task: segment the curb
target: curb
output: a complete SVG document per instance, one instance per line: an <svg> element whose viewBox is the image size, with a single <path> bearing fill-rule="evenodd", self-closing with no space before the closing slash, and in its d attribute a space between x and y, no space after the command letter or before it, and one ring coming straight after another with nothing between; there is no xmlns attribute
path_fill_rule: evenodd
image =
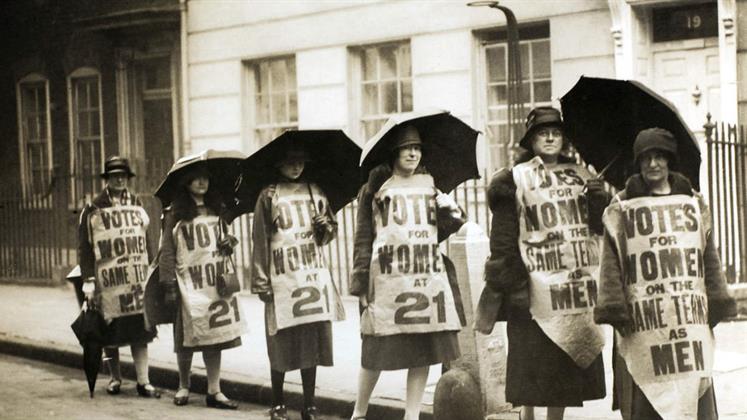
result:
<svg viewBox="0 0 747 420"><path fill-rule="evenodd" d="M83 368L82 349L53 342L42 342L25 338L8 336L0 334L0 353L78 369ZM272 395L271 385L268 380L223 371L221 379L221 389L235 400L270 407ZM317 388L315 404L322 414L348 418L352 412L354 403L352 395ZM367 420L383 420L403 418L405 405L403 401L375 398L370 402ZM175 367L163 362L150 362L149 367L150 382L157 387L175 390L178 385L178 372ZM286 383L285 388L286 407L299 411L303 408L303 396L302 387L297 384ZM193 372L191 376L191 392L203 394L207 392L206 374ZM123 356L120 362L123 377L134 381L135 375L133 362L129 356ZM433 420L432 407L424 406L420 416L420 420Z"/></svg>

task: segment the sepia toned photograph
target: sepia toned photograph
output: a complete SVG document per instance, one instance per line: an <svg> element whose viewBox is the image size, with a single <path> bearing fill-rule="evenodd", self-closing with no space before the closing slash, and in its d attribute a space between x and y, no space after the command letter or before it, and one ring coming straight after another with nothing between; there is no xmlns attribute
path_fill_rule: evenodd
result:
<svg viewBox="0 0 747 420"><path fill-rule="evenodd" d="M747 420L744 386L747 359L747 0L6 0L0 8L0 319L0 419L496 420Z"/></svg>

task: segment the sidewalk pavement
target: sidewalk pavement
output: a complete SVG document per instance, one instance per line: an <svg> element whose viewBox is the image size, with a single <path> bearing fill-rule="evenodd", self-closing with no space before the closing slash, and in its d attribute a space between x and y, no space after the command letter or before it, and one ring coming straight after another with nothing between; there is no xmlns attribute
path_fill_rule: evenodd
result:
<svg viewBox="0 0 747 420"><path fill-rule="evenodd" d="M0 351L73 366L80 365L81 349L69 326L78 313L77 303L70 285L58 287L38 287L0 284L0 303L4 316L0 317ZM240 301L244 308L249 326L249 333L242 337L243 346L223 352L222 366L223 388L231 398L269 405L271 392L263 323L263 304L254 296L242 294ZM317 379L318 406L322 412L343 417L350 415L355 397L360 358L360 340L358 324L357 299L345 298L347 321L334 323L334 367L319 367ZM717 346L714 377L720 419L747 419L747 403L744 398L743 378L747 371L747 322L720 324L716 329ZM401 418L403 413L406 378L406 371L383 372L374 393L369 418ZM176 366L171 325L160 326L158 337L149 347L151 379L157 386L176 387ZM607 329L608 341L604 351L608 397L602 400L587 402L584 407L566 409L566 419L620 419L620 413L611 411L611 331ZM441 370L440 365L431 367L424 400L423 419L431 419L433 395ZM286 375L288 406L300 406L301 400L300 374L297 370ZM192 380L195 391L204 386L204 365L200 356L195 355L193 371L198 376ZM501 419L519 419L516 411L500 415ZM128 347L120 349L124 361L131 360ZM538 410L538 419L544 418L544 410Z"/></svg>

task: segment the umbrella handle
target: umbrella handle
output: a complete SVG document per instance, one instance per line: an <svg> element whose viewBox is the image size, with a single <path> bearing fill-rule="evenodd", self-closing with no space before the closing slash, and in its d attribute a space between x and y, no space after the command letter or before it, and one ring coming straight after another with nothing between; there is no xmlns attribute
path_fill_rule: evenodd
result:
<svg viewBox="0 0 747 420"><path fill-rule="evenodd" d="M312 202L312 206L314 211L314 216L319 213L316 207L316 204L314 196L310 183L305 183L307 184L307 188Z"/></svg>
<svg viewBox="0 0 747 420"><path fill-rule="evenodd" d="M622 152L620 152L603 168L601 172L598 173L598 177L604 179L604 175L618 159L622 157Z"/></svg>

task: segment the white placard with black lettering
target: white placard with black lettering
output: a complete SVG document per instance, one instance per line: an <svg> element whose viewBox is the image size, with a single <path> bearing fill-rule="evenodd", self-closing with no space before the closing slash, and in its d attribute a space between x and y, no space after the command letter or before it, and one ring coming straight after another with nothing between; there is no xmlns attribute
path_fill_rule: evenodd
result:
<svg viewBox="0 0 747 420"><path fill-rule="evenodd" d="M344 314L340 313L339 297L331 279L331 275L323 254L324 250L314 242L312 218L314 214L325 214L328 204L323 192L315 184L297 183L279 183L276 187L276 195L273 201L275 230L270 242L271 256L270 272L274 301L275 328L268 328L268 333L290 327L314 322L339 320L344 318ZM311 199L313 193L314 203Z"/></svg>
<svg viewBox="0 0 747 420"><path fill-rule="evenodd" d="M593 322L593 308L596 304L599 263L599 241L589 230L587 201L583 191L586 181L592 176L584 167L572 163L560 164L547 168L538 156L528 162L515 166L512 171L516 186L517 208L520 227L519 248L530 278L530 313L548 337L562 349L582 368L588 367L602 351L604 340L602 329Z"/></svg>
<svg viewBox="0 0 747 420"><path fill-rule="evenodd" d="M698 399L705 390L712 374L714 345L713 335L708 323L708 303L704 279L705 230L698 198L681 195L659 197L639 197L611 206L605 214L605 225L615 239L620 255L628 308L632 323L622 336L617 337L618 347L634 380L663 419L697 419Z"/></svg>
<svg viewBox="0 0 747 420"><path fill-rule="evenodd" d="M363 334L382 336L406 333L422 333L461 329L451 290L438 246L437 209L435 200L436 192L431 175L418 174L406 179L393 177L383 184L372 202L376 235L374 240L370 270L371 286L369 292L369 305L362 315L361 326Z"/></svg>
<svg viewBox="0 0 747 420"><path fill-rule="evenodd" d="M95 209L89 215L89 229L95 257L95 268L98 293L101 299L101 306L104 318L108 321L120 317L143 313L144 308L143 303L144 286L149 262L146 241L146 231L150 221L143 207L129 205Z"/></svg>
<svg viewBox="0 0 747 420"><path fill-rule="evenodd" d="M220 255L217 250L217 241L219 237L220 224L218 216L197 216L191 221L179 221L172 232L176 243L176 270L181 299L181 310L184 332L184 346L191 347L221 343L235 339L246 331L246 324L236 293L228 298L220 297L216 289L216 278L228 270L225 257Z"/></svg>

